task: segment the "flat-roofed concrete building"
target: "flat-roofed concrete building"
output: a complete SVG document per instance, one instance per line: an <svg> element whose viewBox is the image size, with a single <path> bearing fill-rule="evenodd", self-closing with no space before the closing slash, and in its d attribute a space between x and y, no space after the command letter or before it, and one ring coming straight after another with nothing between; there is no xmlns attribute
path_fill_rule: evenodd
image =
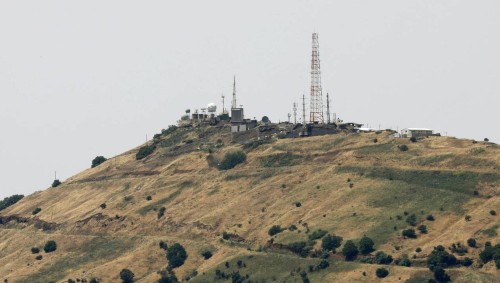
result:
<svg viewBox="0 0 500 283"><path fill-rule="evenodd" d="M432 129L422 128L406 128L401 130L401 137L406 138L416 137L429 136L433 135L433 131Z"/></svg>

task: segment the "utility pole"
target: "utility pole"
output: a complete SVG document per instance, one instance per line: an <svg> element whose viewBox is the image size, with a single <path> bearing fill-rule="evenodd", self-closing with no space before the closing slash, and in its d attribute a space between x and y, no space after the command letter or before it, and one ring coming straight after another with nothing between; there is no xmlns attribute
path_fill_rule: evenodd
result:
<svg viewBox="0 0 500 283"><path fill-rule="evenodd" d="M289 112L287 116L288 116L288 123L290 123L291 114Z"/></svg>
<svg viewBox="0 0 500 283"><path fill-rule="evenodd" d="M225 97L223 93L222 92L221 98L222 96L222 103L223 105L222 110L222 114L225 114Z"/></svg>

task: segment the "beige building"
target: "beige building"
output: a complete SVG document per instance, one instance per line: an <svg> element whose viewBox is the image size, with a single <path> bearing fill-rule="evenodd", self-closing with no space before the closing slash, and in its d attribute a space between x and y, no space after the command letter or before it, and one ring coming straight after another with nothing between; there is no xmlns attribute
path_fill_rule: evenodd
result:
<svg viewBox="0 0 500 283"><path fill-rule="evenodd" d="M420 128L406 128L401 130L401 137L406 138L416 137L427 136L433 135L433 131L432 129Z"/></svg>

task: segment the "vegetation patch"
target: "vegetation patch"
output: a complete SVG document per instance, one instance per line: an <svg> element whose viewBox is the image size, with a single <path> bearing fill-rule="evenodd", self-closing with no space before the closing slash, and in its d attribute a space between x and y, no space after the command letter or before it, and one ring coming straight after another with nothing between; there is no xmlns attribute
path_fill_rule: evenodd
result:
<svg viewBox="0 0 500 283"><path fill-rule="evenodd" d="M497 236L497 230L500 226L499 224L497 224L489 228L482 231L482 235L483 234L489 237L493 237Z"/></svg>
<svg viewBox="0 0 500 283"><path fill-rule="evenodd" d="M24 278L20 282L44 282L59 281L65 278L69 272L70 272L84 266L89 263L95 264L101 262L103 263L111 259L115 258L119 255L133 248L133 241L127 240L96 237L77 248L74 252L63 257L57 258L52 264L43 266L36 272Z"/></svg>
<svg viewBox="0 0 500 283"><path fill-rule="evenodd" d="M156 148L156 145L152 144L153 145L147 145L140 148L136 155L136 160L140 160L152 154Z"/></svg>
<svg viewBox="0 0 500 283"><path fill-rule="evenodd" d="M157 201L151 203L139 209L138 212L139 214L144 215L146 214L153 209L168 203L174 200L182 191L183 190L179 189L172 193L168 196Z"/></svg>
<svg viewBox="0 0 500 283"><path fill-rule="evenodd" d="M266 156L262 157L259 158L261 165L265 167L275 167L290 166L297 165L299 160L300 156L290 153L292 152L289 152L285 153L279 153Z"/></svg>
<svg viewBox="0 0 500 283"><path fill-rule="evenodd" d="M18 194L8 197L4 198L1 202L0 200L0 211L5 209L13 205L19 201L25 196L23 195L16 195Z"/></svg>
<svg viewBox="0 0 500 283"><path fill-rule="evenodd" d="M219 170L228 170L233 168L237 165L246 161L246 155L243 151L239 150L240 151L235 151L226 153L219 165Z"/></svg>

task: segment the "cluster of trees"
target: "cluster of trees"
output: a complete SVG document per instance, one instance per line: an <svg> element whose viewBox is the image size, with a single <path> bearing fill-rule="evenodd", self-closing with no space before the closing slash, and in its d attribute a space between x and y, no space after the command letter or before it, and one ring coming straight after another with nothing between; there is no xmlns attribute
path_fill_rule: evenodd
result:
<svg viewBox="0 0 500 283"><path fill-rule="evenodd" d="M92 161L91 169L92 168L93 168L103 163L107 160L104 156L99 156L95 157Z"/></svg>
<svg viewBox="0 0 500 283"><path fill-rule="evenodd" d="M7 197L0 201L0 211L5 209L13 205L19 201L25 196L16 194L9 197Z"/></svg>
<svg viewBox="0 0 500 283"><path fill-rule="evenodd" d="M500 244L496 244L495 246L492 246L491 242L486 242L485 245L484 249L480 254L480 259L485 263L486 263L492 260L494 261L497 269L500 269Z"/></svg>

